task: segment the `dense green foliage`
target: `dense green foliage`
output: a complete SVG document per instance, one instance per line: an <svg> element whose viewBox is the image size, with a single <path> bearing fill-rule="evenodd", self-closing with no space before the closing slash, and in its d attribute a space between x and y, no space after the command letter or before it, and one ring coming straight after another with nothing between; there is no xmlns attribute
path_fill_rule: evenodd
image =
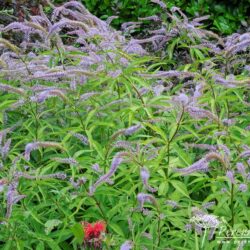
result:
<svg viewBox="0 0 250 250"><path fill-rule="evenodd" d="M169 8L175 6L179 7L190 17L194 17L198 15L212 15L206 25L210 28L216 30L224 34L230 34L235 32L243 23L246 27L249 16L248 14L250 10L250 0L239 0L241 1L229 0L222 1L214 0L167 0L165 2ZM159 8L148 0L108 0L104 1L92 0L83 0L84 5L94 14L100 17L105 17L113 15L118 15L119 19L114 23L116 27L125 22L132 21L136 21L139 17L143 17L153 15L159 12Z"/></svg>
<svg viewBox="0 0 250 250"><path fill-rule="evenodd" d="M81 222L105 221L107 228L105 234L99 237L104 249L139 250L186 249L248 249L250 244L236 238L250 228L249 192L250 170L250 75L249 59L250 33L238 34L224 38L202 28L201 20L189 21L180 9L174 8L168 13L162 10L156 23L165 30L159 35L153 35L146 40L126 40L121 32L116 31L94 16L76 2L54 9L51 20L42 12L40 17L33 17L30 22L12 24L2 29L3 33L19 32L24 34L22 43L15 45L0 37L0 158L0 249L41 250L49 249L58 250L87 249L86 234ZM140 44L148 44L149 53ZM69 20L69 12L75 20Z"/></svg>
<svg viewBox="0 0 250 250"><path fill-rule="evenodd" d="M208 28L218 31L223 34L230 34L237 31L241 27L245 29L249 22L250 0L222 0L224 1L216 0L168 0L170 1L165 1L169 9L174 6L180 7L190 18L196 17L198 15L210 15L210 19L205 23ZM136 21L139 17L143 17L153 15L159 12L159 7L154 5L150 0L107 0L103 1L95 0L82 0L82 2L92 13L101 18L106 18L113 15L119 15L118 19L114 21L113 26L119 28L122 23L132 21ZM9 20L9 13L11 13L11 6L15 8L16 4L12 5L10 1L5 1L0 7L1 21ZM30 6L37 6L40 2L36 0L24 0L26 1L21 1L19 9L22 9L22 12L27 13L31 11ZM68 2L63 0L54 0L50 2L57 4ZM41 1L44 3L47 1Z"/></svg>

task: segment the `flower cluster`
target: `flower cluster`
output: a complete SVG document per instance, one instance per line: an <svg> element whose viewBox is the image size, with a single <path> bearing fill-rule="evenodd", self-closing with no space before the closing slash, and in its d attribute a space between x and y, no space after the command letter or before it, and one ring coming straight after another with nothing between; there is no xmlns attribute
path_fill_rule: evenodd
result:
<svg viewBox="0 0 250 250"><path fill-rule="evenodd" d="M106 223L102 221L97 221L96 223L92 224L87 222L83 222L81 223L83 228L84 234L84 246L87 247L94 247L94 249L102 249L103 234L104 235L106 231Z"/></svg>

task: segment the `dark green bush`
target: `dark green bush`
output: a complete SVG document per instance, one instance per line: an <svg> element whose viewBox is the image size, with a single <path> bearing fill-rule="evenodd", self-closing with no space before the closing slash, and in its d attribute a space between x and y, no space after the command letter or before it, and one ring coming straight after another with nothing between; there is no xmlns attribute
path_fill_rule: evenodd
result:
<svg viewBox="0 0 250 250"><path fill-rule="evenodd" d="M227 1L211 0L163 0L167 5L170 8L174 6L180 7L185 13L191 17L198 15L211 15L210 21L207 25L211 28L219 31L224 34L230 34L236 31L242 24L246 24L247 20L247 13L250 9L250 0L231 0ZM82 0L83 3L91 12L99 17L105 17L113 15L119 15L119 19L113 22L115 26L118 26L124 22L137 20L138 17L143 17L152 15L158 12L159 8L149 0L106 0L102 1L96 0Z"/></svg>
<svg viewBox="0 0 250 250"><path fill-rule="evenodd" d="M199 15L212 15L207 23L208 28L218 31L223 34L230 34L237 31L242 26L246 26L249 22L250 0L226 0L222 1L218 0L163 0L167 5L168 9L174 6L180 7L190 18ZM96 0L80 0L90 11L92 13L99 17L104 18L114 15L118 15L120 17L112 23L118 29L122 23L130 21L136 21L140 17L149 16L159 12L159 7L154 4L149 0L102 0L104 1ZM23 1L18 1L14 4L9 1L3 1L0 7L0 10L2 14L0 18L1 22L5 22L6 16L3 12L11 6L15 9L15 5L22 6L23 12L25 13L30 11L34 11L34 6L40 3L44 3L44 1L25 0ZM52 0L53 3L60 4L67 1L63 0ZM31 5L33 9L28 9Z"/></svg>

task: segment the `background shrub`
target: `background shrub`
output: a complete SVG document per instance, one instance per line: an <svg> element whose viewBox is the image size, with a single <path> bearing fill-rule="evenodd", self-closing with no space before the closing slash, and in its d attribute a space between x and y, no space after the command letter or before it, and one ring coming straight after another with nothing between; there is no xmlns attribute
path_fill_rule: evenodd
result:
<svg viewBox="0 0 250 250"><path fill-rule="evenodd" d="M210 0L170 0L165 2L169 8L176 6L181 8L190 18L199 15L211 15L210 20L206 23L211 29L215 29L224 34L229 34L234 32L243 24L247 21L247 16L250 6L250 0L239 0L241 1L233 0L226 1ZM119 19L114 22L115 26L118 26L124 22L135 21L140 17L144 17L153 15L159 11L159 7L147 0L108 0L104 1L92 0L82 0L83 4L94 14L99 17L105 17L113 15L118 15Z"/></svg>
<svg viewBox="0 0 250 250"><path fill-rule="evenodd" d="M168 0L170 1L163 0L167 5L168 9L174 6L180 7L189 17L194 17L200 15L211 15L206 24L210 29L218 31L223 34L230 34L237 31L242 26L246 28L249 21L250 0L226 0L222 1L216 0ZM153 15L159 12L159 7L154 4L149 0L107 0L103 1L95 0L82 0L82 2L89 10L93 14L101 18L106 18L113 15L117 15L120 17L112 23L114 27L119 28L122 23L132 21L138 20L138 17L144 17ZM10 8L14 9L14 17L21 19L29 12L34 14L38 11L37 4L45 4L45 1L32 0L16 1L14 4L10 1L4 0L0 7L0 10L2 14L0 18L0 22L5 22L10 19L9 15L13 12L7 12ZM68 2L63 0L53 0L54 5Z"/></svg>

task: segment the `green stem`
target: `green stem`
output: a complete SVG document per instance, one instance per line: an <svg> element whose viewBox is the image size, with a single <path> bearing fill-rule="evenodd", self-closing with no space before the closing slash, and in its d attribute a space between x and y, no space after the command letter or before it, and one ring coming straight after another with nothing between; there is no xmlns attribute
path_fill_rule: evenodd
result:
<svg viewBox="0 0 250 250"><path fill-rule="evenodd" d="M160 220L160 215L158 215L158 219L157 232L158 236L157 245L158 248L160 246L161 238L161 231L160 224L161 218Z"/></svg>
<svg viewBox="0 0 250 250"><path fill-rule="evenodd" d="M160 214L161 216L160 210L158 206L158 204L156 204L156 207L158 216L157 231L157 241L156 248L155 247L154 245L153 250L156 249L157 249L159 248L161 240L161 228L160 226L161 218Z"/></svg>
<svg viewBox="0 0 250 250"><path fill-rule="evenodd" d="M31 111L32 114L35 120L35 141L39 140L38 139L38 134L39 122L37 117L38 109L37 103L36 102L36 107L34 112L31 102L29 102L30 107Z"/></svg>
<svg viewBox="0 0 250 250"><path fill-rule="evenodd" d="M183 105L180 117L177 123L177 125L175 130L171 138L168 140L167 145L167 162L169 168L170 158L170 145L174 139L176 135L179 130L184 114L185 109ZM164 173L165 171L166 178L168 178L168 168L165 168Z"/></svg>
<svg viewBox="0 0 250 250"><path fill-rule="evenodd" d="M230 205L231 213L231 226L233 230L234 224L234 184L232 184L231 187L231 207Z"/></svg>
<svg viewBox="0 0 250 250"><path fill-rule="evenodd" d="M212 85L213 84L209 84L209 85L211 89L212 95L215 103L215 107L216 115L218 118L219 120L219 111L220 109L216 101L216 97L214 89ZM220 129L220 124L218 121L218 129Z"/></svg>
<svg viewBox="0 0 250 250"><path fill-rule="evenodd" d="M106 217L104 212L100 204L94 196L90 196L94 201L97 207L98 208L103 219L106 223L108 226L108 221L107 217ZM83 184L85 191L88 192L85 184Z"/></svg>
<svg viewBox="0 0 250 250"><path fill-rule="evenodd" d="M24 64L27 71L29 75L33 75L29 68L28 67L24 59L20 56L19 57L19 58L23 64Z"/></svg>

